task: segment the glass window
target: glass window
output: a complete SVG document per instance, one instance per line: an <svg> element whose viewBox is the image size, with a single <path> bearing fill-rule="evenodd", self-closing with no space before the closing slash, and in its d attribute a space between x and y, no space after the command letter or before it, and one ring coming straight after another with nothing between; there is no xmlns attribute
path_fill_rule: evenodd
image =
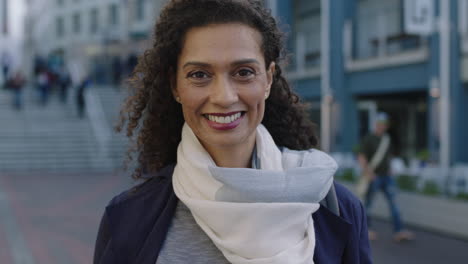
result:
<svg viewBox="0 0 468 264"><path fill-rule="evenodd" d="M1 6L0 11L1 9L0 18L1 18L0 22L1 30L2 34L7 35L8 33L8 0L1 0Z"/></svg>
<svg viewBox="0 0 468 264"><path fill-rule="evenodd" d="M73 23L73 32L75 33L79 33L81 30L81 17L79 13L75 13L74 15L73 13L73 19L72 17Z"/></svg>
<svg viewBox="0 0 468 264"><path fill-rule="evenodd" d="M320 66L321 31L320 0L296 0L294 3L294 28L293 32L295 35L296 46L296 51L298 55L296 64L301 64L298 68Z"/></svg>
<svg viewBox="0 0 468 264"><path fill-rule="evenodd" d="M113 26L118 25L119 21L119 12L118 5L116 4L111 4L109 7L109 24Z"/></svg>
<svg viewBox="0 0 468 264"><path fill-rule="evenodd" d="M137 0L136 3L136 7L135 12L136 19L137 21L141 21L144 20L145 16L145 0Z"/></svg>
<svg viewBox="0 0 468 264"><path fill-rule="evenodd" d="M98 9L96 8L92 8L90 12L90 31L93 35L94 34L98 32Z"/></svg>
<svg viewBox="0 0 468 264"><path fill-rule="evenodd" d="M57 17L56 20L56 34L58 38L60 38L64 36L65 32L64 21L63 17Z"/></svg>
<svg viewBox="0 0 468 264"><path fill-rule="evenodd" d="M403 51L417 48L421 46L421 39L418 35L405 34L403 26L403 10L402 1L398 0L377 0L369 1L359 0L356 17L356 39L357 47L356 54L358 58L364 58L373 57L386 54L389 55Z"/></svg>

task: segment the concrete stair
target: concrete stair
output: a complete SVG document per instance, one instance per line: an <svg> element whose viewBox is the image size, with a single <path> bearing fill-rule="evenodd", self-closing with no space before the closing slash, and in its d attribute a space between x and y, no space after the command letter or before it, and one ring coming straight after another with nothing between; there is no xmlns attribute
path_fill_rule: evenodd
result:
<svg viewBox="0 0 468 264"><path fill-rule="evenodd" d="M128 149L128 140L126 137L124 132L118 134L114 129L118 122L119 118L119 113L127 93L118 88L109 86L99 86L97 87L93 87L94 96L99 99L105 118L106 125L109 132L110 136L106 151L107 155L112 161L116 168L121 168Z"/></svg>
<svg viewBox="0 0 468 264"><path fill-rule="evenodd" d="M113 170L116 166L112 160L107 157L106 151L102 149L97 141L92 129L89 118L79 119L75 109L74 91L70 91L70 97L67 104L62 104L54 93L45 107L38 104L36 91L31 87L26 87L23 92L23 108L19 111L14 110L11 105L11 95L9 91L0 90L0 172L12 172L38 170L62 172L63 171L94 171Z"/></svg>

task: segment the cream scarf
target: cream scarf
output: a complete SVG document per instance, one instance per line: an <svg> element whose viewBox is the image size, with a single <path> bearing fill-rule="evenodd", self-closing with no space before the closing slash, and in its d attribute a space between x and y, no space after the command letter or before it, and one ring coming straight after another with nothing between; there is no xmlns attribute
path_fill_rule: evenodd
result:
<svg viewBox="0 0 468 264"><path fill-rule="evenodd" d="M257 159L261 169L225 168L217 167L213 160L200 143L189 126L185 124L182 131L182 140L178 148L177 164L173 176L173 187L176 195L190 210L196 222L224 255L229 262L237 264L312 264L315 246L315 234L312 214L319 209L319 201L324 198L331 186L337 166L335 161L323 152L317 150L301 151L286 150L282 152L278 149L269 133L263 125L259 125L256 132Z"/></svg>

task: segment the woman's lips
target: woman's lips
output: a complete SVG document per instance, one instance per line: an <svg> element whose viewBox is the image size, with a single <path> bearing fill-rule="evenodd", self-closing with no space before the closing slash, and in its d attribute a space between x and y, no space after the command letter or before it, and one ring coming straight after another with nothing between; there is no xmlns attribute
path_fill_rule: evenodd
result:
<svg viewBox="0 0 468 264"><path fill-rule="evenodd" d="M234 115L238 113L242 113L244 111L232 111L234 112L224 113L213 113L205 114L205 116L210 116L208 115L215 116L224 116L222 117Z"/></svg>
<svg viewBox="0 0 468 264"><path fill-rule="evenodd" d="M221 113L215 113L205 114L204 116L207 121L208 125L212 128L218 130L228 130L236 128L244 117L245 112L243 112L237 111L239 112Z"/></svg>

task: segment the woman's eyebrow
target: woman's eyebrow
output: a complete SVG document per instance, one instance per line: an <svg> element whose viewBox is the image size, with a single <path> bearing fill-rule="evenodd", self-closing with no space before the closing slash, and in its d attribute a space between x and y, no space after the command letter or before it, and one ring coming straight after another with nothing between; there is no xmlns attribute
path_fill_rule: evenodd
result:
<svg viewBox="0 0 468 264"><path fill-rule="evenodd" d="M235 61L230 64L232 66L236 66L244 64L248 64L252 63L256 64L260 64L261 63L257 60L252 58L245 58L247 59L243 59L237 60ZM184 64L182 68L184 69L185 68L189 66L207 67L211 67L211 64L203 62L195 61L189 61Z"/></svg>
<svg viewBox="0 0 468 264"><path fill-rule="evenodd" d="M210 67L211 65L207 63L200 62L194 61L190 61L186 63L185 63L182 68L184 69L185 68L189 66L193 66L206 67Z"/></svg>

